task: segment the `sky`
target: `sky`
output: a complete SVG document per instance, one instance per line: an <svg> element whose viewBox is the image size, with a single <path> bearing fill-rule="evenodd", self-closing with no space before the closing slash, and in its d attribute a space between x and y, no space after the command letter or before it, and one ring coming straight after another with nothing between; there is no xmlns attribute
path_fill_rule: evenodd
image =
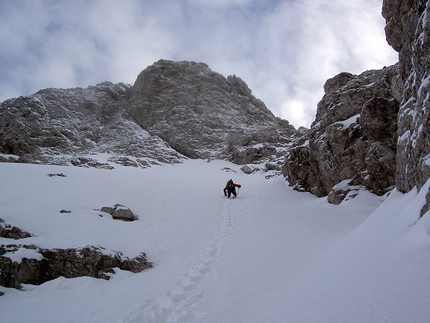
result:
<svg viewBox="0 0 430 323"><path fill-rule="evenodd" d="M315 118L317 103L321 100L325 81L341 72L360 73L369 69L378 69L397 63L398 55L386 42L384 31L385 22L381 14L382 0L268 0L264 1L252 0L84 0L0 0L0 102L10 98L32 94L43 88L87 87L105 81L133 84L140 72L160 59L204 62L214 71L226 76L233 74L243 79L257 98L261 99L275 115L287 120L296 127L309 126Z"/></svg>

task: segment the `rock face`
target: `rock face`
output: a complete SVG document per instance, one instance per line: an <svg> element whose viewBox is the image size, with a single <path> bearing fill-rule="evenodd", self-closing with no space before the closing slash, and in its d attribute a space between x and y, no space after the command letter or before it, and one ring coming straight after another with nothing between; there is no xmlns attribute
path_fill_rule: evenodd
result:
<svg viewBox="0 0 430 323"><path fill-rule="evenodd" d="M383 194L395 184L397 127L396 121L399 104L396 98L397 94L395 79L397 71L397 65L381 70L368 71L358 75L343 73L327 81L324 86L325 94L322 100L318 104L316 119L311 126L307 143L298 145L289 150L283 170L284 174L297 189L309 191L318 196L327 196L336 184L349 179L350 185L357 186L361 185L378 194Z"/></svg>
<svg viewBox="0 0 430 323"><path fill-rule="evenodd" d="M430 176L430 102L429 98L430 82L429 67L430 33L430 2L425 0L384 0L382 13L386 20L386 35L388 43L399 53L399 63L379 71L368 71L358 76L347 73L342 73L326 82L324 86L325 94L318 106L316 119L311 127L307 142L297 144L288 152L283 172L293 186L301 190L309 191L319 196L329 195L332 201L339 202L339 197L349 190L342 184L342 190L337 190L338 184L347 180L349 185L361 185L378 194L382 194L395 185L401 191L406 192L415 187L421 188Z"/></svg>
<svg viewBox="0 0 430 323"><path fill-rule="evenodd" d="M119 156L111 162L123 164L127 159L136 166L146 167L153 163L166 162L173 163L185 159L159 138L152 136L135 123L125 110L131 87L122 83L116 84L107 82L86 88L60 89L50 89L42 90L28 97L21 97L4 101L0 108L0 154L17 156L19 162L69 165L105 168L109 169L109 165L85 156L97 153L107 153Z"/></svg>
<svg viewBox="0 0 430 323"><path fill-rule="evenodd" d="M430 46L430 1L424 0L384 0L382 13L387 22L385 30L388 43L399 53L399 71L398 75L399 81L405 86L402 93L398 121L398 147L396 181L397 188L404 192L411 190L414 186L421 187L430 176L430 102L429 98L430 86L430 62L429 58Z"/></svg>
<svg viewBox="0 0 430 323"><path fill-rule="evenodd" d="M108 273L114 273L113 268L117 268L130 271L136 273L153 266L146 260L146 256L143 253L136 258L130 259L123 257L121 253L115 253L109 256L102 248L88 247L76 249L44 249L33 246L12 245L2 246L0 248L0 285L20 289L23 283L28 284L39 285L50 280L60 277L73 278L84 276L88 276L96 278L109 279ZM28 256L18 260L8 257L9 255L17 252L23 252L36 255L32 257Z"/></svg>
<svg viewBox="0 0 430 323"><path fill-rule="evenodd" d="M0 246L0 285L6 287L21 288L21 284L30 284L39 285L50 280L60 277L72 278L84 276L90 276L96 278L109 279L109 273L114 273L114 268L130 271L134 273L140 272L148 268L152 267L152 263L148 262L144 253L132 259L123 256L121 252L109 252L100 247L96 247L90 246L82 248L56 249L48 249L40 248L34 245L12 244L1 245ZM31 237L31 234L17 227L9 225L0 218L0 238L19 240ZM120 220L131 221L129 212L135 217L130 210L117 204L115 210Z"/></svg>
<svg viewBox="0 0 430 323"><path fill-rule="evenodd" d="M266 143L276 144L290 141L289 137L297 131L285 121L275 117L266 107L263 102L255 98L246 84L239 78L235 76L224 77L212 71L206 64L190 62L176 62L161 60L145 69L138 77L132 89L129 104L127 110L136 121L151 134L159 136L179 152L190 158L209 158L232 159L234 154L238 153L241 147L250 147L255 144Z"/></svg>
<svg viewBox="0 0 430 323"><path fill-rule="evenodd" d="M123 84L104 83L86 88L60 89L46 89L29 96L4 101L0 107L0 161L69 165L112 169L114 164L143 168L162 163L176 163L188 158L216 158L227 159L240 164L271 162L280 169L283 153L299 133L286 121L275 117L265 106L263 102L254 97L245 82L235 76L224 77L210 70L206 64L190 62L174 62L162 60L147 68L139 75L133 87ZM99 161L93 154L106 153L111 155L107 163Z"/></svg>

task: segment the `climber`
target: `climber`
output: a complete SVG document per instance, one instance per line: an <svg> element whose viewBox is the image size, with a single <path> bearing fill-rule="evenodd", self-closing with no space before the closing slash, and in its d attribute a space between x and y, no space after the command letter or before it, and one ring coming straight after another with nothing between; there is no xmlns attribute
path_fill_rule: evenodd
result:
<svg viewBox="0 0 430 323"><path fill-rule="evenodd" d="M241 185L239 184L234 183L232 179L230 179L227 183L224 189L223 188L224 195L230 198L230 197L232 193L235 199L237 196L235 187L241 188Z"/></svg>

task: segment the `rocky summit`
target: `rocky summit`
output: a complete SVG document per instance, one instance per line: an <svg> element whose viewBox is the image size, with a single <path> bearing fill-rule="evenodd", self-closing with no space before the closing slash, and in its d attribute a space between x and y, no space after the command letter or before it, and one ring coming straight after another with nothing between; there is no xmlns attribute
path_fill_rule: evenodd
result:
<svg viewBox="0 0 430 323"><path fill-rule="evenodd" d="M263 102L253 96L251 91L243 80L233 75L226 78L211 70L205 63L185 62L176 62L161 60L147 68L139 75L132 89L127 110L138 123L151 134L159 136L179 152L191 158L205 158L234 159L233 155L243 148L266 143L275 145L291 141L290 137L297 132L288 122L275 117L271 111L267 109Z"/></svg>
<svg viewBox="0 0 430 323"><path fill-rule="evenodd" d="M283 152L298 134L297 130L286 121L276 117L266 107L263 102L254 97L245 82L235 76L224 77L212 71L206 64L190 62L176 62L162 60L147 68L138 76L134 86L106 82L86 88L60 89L46 89L29 96L3 101L0 110L0 158L5 161L67 165L106 168L112 168L115 163L129 166L146 167L156 164L180 162L187 158L214 158L230 160L240 164L256 162L276 162L280 171ZM105 153L111 156L107 162L99 162L94 154Z"/></svg>

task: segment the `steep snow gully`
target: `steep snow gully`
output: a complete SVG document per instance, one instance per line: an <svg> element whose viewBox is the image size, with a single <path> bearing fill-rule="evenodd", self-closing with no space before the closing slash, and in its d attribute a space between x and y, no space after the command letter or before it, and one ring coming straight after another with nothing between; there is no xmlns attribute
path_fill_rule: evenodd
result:
<svg viewBox="0 0 430 323"><path fill-rule="evenodd" d="M167 322L165 321L189 322L204 317L203 313L193 310L193 305L204 298L206 291L199 282L204 279L208 279L215 274L214 269L215 263L219 262L220 254L222 248L221 241L232 232L232 206L229 201L226 201L217 224L217 228L214 233L202 247L196 259L192 261L183 276L162 296L147 300L143 306L129 317L125 322Z"/></svg>
<svg viewBox="0 0 430 323"><path fill-rule="evenodd" d="M0 322L113 322L117 323L152 322L331 322L428 322L430 292L430 224L429 213L417 221L425 196L414 191L405 195L393 191L388 197L378 197L362 190L357 197L337 206L327 203L326 199L292 190L281 177L264 178L266 174L244 175L236 165L221 161L189 160L182 164L141 169L118 166L113 170L0 163L0 216L7 223L18 226L34 235L16 243L34 244L46 248L61 248L94 245L121 252L130 258L144 251L155 267L137 274L119 270L107 281L86 277L70 279L59 278L39 286L25 285L23 291L0 287ZM140 216L138 221L127 223L100 216L95 209L117 203L125 205ZM238 199L226 199L221 191L229 178L242 185ZM47 177L48 173L63 173L67 177ZM63 208L71 210L70 214L59 214ZM11 243L1 237L0 244Z"/></svg>

